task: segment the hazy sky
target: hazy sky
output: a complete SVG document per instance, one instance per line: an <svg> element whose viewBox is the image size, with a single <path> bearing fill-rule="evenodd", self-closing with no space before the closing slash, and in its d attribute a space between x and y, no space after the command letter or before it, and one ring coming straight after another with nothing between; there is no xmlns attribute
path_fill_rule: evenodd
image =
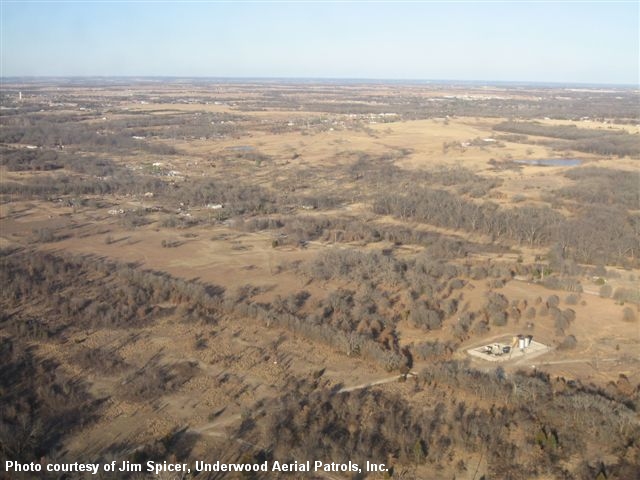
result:
<svg viewBox="0 0 640 480"><path fill-rule="evenodd" d="M43 75L47 76L122 75L144 76L293 77L491 80L637 84L639 80L639 2L415 2L146 2L112 1L37 2L0 0L1 10L1 76Z"/></svg>

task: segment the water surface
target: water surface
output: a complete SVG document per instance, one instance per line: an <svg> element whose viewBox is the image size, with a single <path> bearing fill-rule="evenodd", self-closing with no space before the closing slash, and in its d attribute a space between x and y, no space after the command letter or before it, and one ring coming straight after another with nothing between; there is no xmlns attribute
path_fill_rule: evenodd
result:
<svg viewBox="0 0 640 480"><path fill-rule="evenodd" d="M558 158L556 159L535 159L515 160L516 163L531 165L542 166L577 166L583 163L581 159Z"/></svg>

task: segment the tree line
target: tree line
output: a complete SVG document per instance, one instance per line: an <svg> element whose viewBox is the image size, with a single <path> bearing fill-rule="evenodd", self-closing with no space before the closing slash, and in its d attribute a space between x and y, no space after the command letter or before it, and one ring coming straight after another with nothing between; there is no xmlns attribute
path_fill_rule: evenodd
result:
<svg viewBox="0 0 640 480"><path fill-rule="evenodd" d="M519 135L528 135L552 138L564 140L560 143L546 143L559 150L575 150L587 153L593 153L602 155L631 156L640 154L640 143L637 134L630 134L624 130L618 129L596 129L580 128L574 125L548 125L537 122L529 122L507 121L494 125L494 130Z"/></svg>
<svg viewBox="0 0 640 480"><path fill-rule="evenodd" d="M375 457L391 466L391 478L417 478L423 472L446 468L462 474L477 467L469 459L485 456L489 478L527 479L545 475L570 479L595 479L601 472L621 479L633 474L640 456L635 411L638 407L638 388L626 389L623 377L607 391L539 373L517 372L509 377L499 368L492 372L481 372L462 362L449 360L436 362L413 379L408 379L402 395L375 388L342 393L327 388L321 374L303 378L292 378L281 397L257 403L234 433L238 439L252 439L254 457L291 461L309 458L329 458L337 462L355 461L362 464ZM602 457L593 458L588 452L595 440L604 451ZM354 478L372 478L365 473Z"/></svg>
<svg viewBox="0 0 640 480"><path fill-rule="evenodd" d="M564 258L572 258L578 261L593 264L599 262L624 264L637 262L640 244L637 235L638 217L620 210L596 205L583 205L576 216L568 218L547 206L526 205L521 207L505 208L491 202L477 202L463 198L448 191L429 187L416 187L409 193L382 193L373 202L373 212L383 215L392 215L406 221L418 221L442 227L457 229L489 236L493 242L511 242L532 247L538 247L558 245Z"/></svg>

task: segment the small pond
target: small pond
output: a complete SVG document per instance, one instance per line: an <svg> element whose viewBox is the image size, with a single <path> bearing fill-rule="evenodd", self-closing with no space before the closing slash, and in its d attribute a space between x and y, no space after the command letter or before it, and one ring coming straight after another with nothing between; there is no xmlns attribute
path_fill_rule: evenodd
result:
<svg viewBox="0 0 640 480"><path fill-rule="evenodd" d="M226 150L228 150L240 152L249 152L254 150L254 147L247 145L240 145L236 146L232 146L226 147Z"/></svg>
<svg viewBox="0 0 640 480"><path fill-rule="evenodd" d="M579 159L561 158L556 159L535 159L515 160L515 163L530 165L543 166L579 166L583 161Z"/></svg>

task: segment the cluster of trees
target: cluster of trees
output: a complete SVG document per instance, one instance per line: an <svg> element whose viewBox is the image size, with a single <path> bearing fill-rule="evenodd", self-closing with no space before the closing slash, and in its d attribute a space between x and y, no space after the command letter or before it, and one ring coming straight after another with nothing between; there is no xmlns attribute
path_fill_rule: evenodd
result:
<svg viewBox="0 0 640 480"><path fill-rule="evenodd" d="M122 387L118 394L126 399L139 402L148 402L159 398L164 395L175 391L198 374L198 368L195 362L184 361L170 364L162 363L161 355L155 355L144 367L133 372L125 378L122 383Z"/></svg>
<svg viewBox="0 0 640 480"><path fill-rule="evenodd" d="M535 306L529 306L526 300L519 301L515 300L510 302L505 296L497 292L489 291L486 296L486 300L483 306L480 310L475 312L465 311L458 315L456 320L452 325L452 332L455 338L460 341L464 341L474 335L479 335L484 334L490 330L492 326L501 327L507 325L508 321L519 325L520 320L524 318L530 321L536 317L537 312ZM548 310L545 310L544 316L548 314ZM574 315L571 320L576 317L574 312ZM556 309L560 315L560 310ZM566 328L568 324L563 325Z"/></svg>
<svg viewBox="0 0 640 480"><path fill-rule="evenodd" d="M593 119L612 118L622 121L637 121L639 113L632 107L637 101L636 93L622 90L614 92L570 92L565 89L531 87L529 91L540 99L506 98L476 98L443 96L435 97L430 95L428 99L416 91L414 85L409 89L397 88L392 96L371 92L369 88L359 91L349 86L334 85L330 92L324 91L324 86L319 86L317 91L306 91L301 95L281 94L273 95L273 86L265 86L257 92L252 84L250 95L237 101L237 108L242 111L273 109L299 109L311 112L324 112L337 115L361 115L366 119L368 115L392 112L398 114L392 120L408 120L454 116L481 117L503 117L536 118L546 117L575 120L588 115ZM386 117L379 117L376 122L384 122ZM559 94L563 97L562 102L555 99Z"/></svg>
<svg viewBox="0 0 640 480"><path fill-rule="evenodd" d="M46 177L36 176L24 179L20 183L9 181L0 183L0 195L11 195L15 197L30 199L36 198L41 199L49 199L53 197L93 195L106 195L118 193L123 194L136 194L141 195L147 192L161 192L168 188L166 183L155 177L131 175L123 170L114 175L106 178L98 178L91 176L71 175L54 173Z"/></svg>
<svg viewBox="0 0 640 480"><path fill-rule="evenodd" d="M637 136L620 129L610 130L578 128L574 125L547 125L536 122L521 122L507 121L494 126L494 130L520 135L530 135L565 140L560 143L548 144L562 150L568 149L605 155L630 156L640 154L640 143Z"/></svg>
<svg viewBox="0 0 640 480"><path fill-rule="evenodd" d="M320 302L317 310L307 317L316 323L325 322L336 324L347 331L365 332L376 340L389 344L385 331L395 335L394 330L399 321L405 319L416 327L429 331L443 328L446 321L458 314L451 326L457 339L463 340L474 334L481 334L490 329L490 323L498 326L506 324L507 316L520 320L521 306L509 306L509 302L501 295L493 294L502 301L489 304L482 312L467 312L462 289L466 283L464 278L483 279L489 277L489 281L502 283L512 277L516 271L507 264L494 263L488 267L480 265L466 265L460 266L434 259L432 255L427 252L410 259L399 259L390 254L343 249L327 249L318 254L312 262L295 266L300 274L311 279L320 280L338 279L347 280L360 286L357 291L340 290L331 294L326 302ZM381 326L385 327L380 337ZM332 304L338 299L337 306Z"/></svg>
<svg viewBox="0 0 640 480"><path fill-rule="evenodd" d="M187 184L183 184L178 188L166 189L164 197L176 204L182 203L187 207L201 207L211 204L223 204L225 214L230 216L234 215L265 214L277 212L278 200L275 194L258 185L246 181L219 179L202 179L192 181Z"/></svg>
<svg viewBox="0 0 640 480"><path fill-rule="evenodd" d="M490 236L493 242L505 240L528 246L554 246L554 255L584 263L615 263L622 264L637 262L640 249L637 233L640 217L606 205L596 204L582 205L573 217L567 218L557 211L545 206L526 205L521 207L503 208L491 202L480 203L466 199L448 191L426 187L413 189L410 194L390 193L381 194L374 202L373 209L378 214L393 215L404 220L415 220L442 227L458 229ZM625 202L633 202L634 193L630 193L632 180L622 182L623 192L617 196ZM570 194L573 190L565 190L564 194ZM582 187L577 187L577 192L583 192ZM590 198L592 193L583 193ZM607 180L596 180L604 184Z"/></svg>
<svg viewBox="0 0 640 480"><path fill-rule="evenodd" d="M516 301L511 302L502 294L490 291L484 306L479 311L469 311L464 299L465 277L477 280L487 279L491 288L500 288L516 274L534 276L539 273L535 266L527 266L516 263L493 263L485 265L472 264L456 265L436 260L427 252L410 259L398 259L390 252L366 252L350 249L328 249L319 253L312 262L291 264L298 273L312 280L347 280L359 286L357 290L340 289L331 293L325 301L317 301L305 310L310 312L305 319L316 325L329 325L345 333L357 332L382 343L387 346L395 335L395 327L400 320L406 319L414 326L428 331L441 329L446 324L457 340L462 341L474 335L483 335L492 328L504 326L509 322L517 324L523 319L530 321L538 317L551 317L558 336L563 336L575 318L575 311L570 308L560 309L558 296L553 295L544 303L541 298L535 305ZM545 285L570 291L581 291L582 287L575 279L569 277L559 280L554 276L548 276ZM574 305L579 301L577 296L566 301L568 305ZM557 279L549 283L548 278ZM288 309L292 313L298 309Z"/></svg>
<svg viewBox="0 0 640 480"><path fill-rule="evenodd" d="M241 317L253 319L260 322L268 327L277 326L302 335L307 339L328 345L340 352L350 356L360 356L376 362L390 371L397 370L409 363L410 359L405 352L399 352L394 329L383 323L381 317L373 315L357 319L346 310L332 310L332 305L339 308L348 305L352 292L335 292L327 303L318 303L316 313L306 314L298 311L300 303L294 299L279 299L270 304L252 301L244 294L228 297L225 301L225 306L228 312Z"/></svg>
<svg viewBox="0 0 640 480"><path fill-rule="evenodd" d="M87 385L81 380L70 378L56 362L41 357L18 335L10 337L3 335L0 339L0 351L3 360L0 364L0 460L4 466L5 461L14 461L22 464L32 462L39 463L44 456L55 458L63 444L65 438L77 428L92 423L101 410L100 402L91 396ZM32 474L12 474L11 478L34 478ZM8 315L2 312L1 326Z"/></svg>
<svg viewBox="0 0 640 480"><path fill-rule="evenodd" d="M550 378L543 374L517 373L509 377L499 368L494 372L480 372L459 361L442 361L421 372L413 382L413 394L407 390L402 396L375 389L337 393L326 388L321 378L292 379L282 396L255 405L235 433L238 439L250 438L257 446L254 451L255 458L268 458L284 461L330 457L335 462L355 461L362 464L373 458L391 465L393 477L412 472L409 478L421 477L421 471L445 468L460 472L477 468L469 459L484 456L490 478L525 479L543 475L572 479L595 478L602 471L618 478L632 477L640 459L639 428L634 419L639 404L638 387L625 393L615 385L607 391ZM587 447L594 439L605 448L601 459L592 458ZM606 457L606 465L597 463ZM365 473L355 478L368 478Z"/></svg>
<svg viewBox="0 0 640 480"><path fill-rule="evenodd" d="M6 166L9 171L43 171L65 169L77 173L99 177L105 177L114 175L123 169L119 167L111 160L93 155L70 154L65 151L50 149L32 149L0 147L0 165Z"/></svg>
<svg viewBox="0 0 640 480"><path fill-rule="evenodd" d="M52 153L51 162L47 153L32 153L28 150L17 150L2 161L13 169L72 170L73 174L66 173L62 170L53 172L45 177L37 176L26 178L19 182L1 182L0 187L0 195L30 199L56 199L62 197L74 197L68 201L78 204L83 202L82 196L119 194L141 196L148 192L153 193L155 201L177 206L182 204L184 208L194 207L201 208L211 203L224 205L222 210L215 212L216 219L222 219L237 215L250 215L274 213L282 208L283 200L269 190L245 180L205 180L201 179L186 183L172 184L152 175L135 173L115 164L111 161L93 156L77 156Z"/></svg>
<svg viewBox="0 0 640 480"><path fill-rule="evenodd" d="M428 253L424 252L412 258L397 258L391 252L365 251L350 249L333 248L322 250L311 263L299 267L299 272L313 279L327 280L333 278L347 279L358 283L369 282L382 286L410 289L418 295L423 295L431 296L435 293L445 291L449 293L453 288L449 282L458 275L467 275L470 270L466 267L462 267L436 259ZM487 272L483 270L485 277Z"/></svg>
<svg viewBox="0 0 640 480"><path fill-rule="evenodd" d="M640 216L636 214L627 214L624 210L611 206L594 204L581 206L575 217L567 219L557 227L551 240L550 257L560 268L568 258L580 263L608 265L615 264L626 266L631 266L638 263L640 248L640 239L637 234L640 224Z"/></svg>
<svg viewBox="0 0 640 480"><path fill-rule="evenodd" d="M465 230L490 236L494 242L505 239L532 246L544 245L549 242L555 229L565 219L562 215L548 207L542 207L530 205L513 208L502 208L491 202L475 202L445 190L427 187L414 187L410 193L384 193L379 195L373 206L374 212L383 215L393 215L405 220L415 220L443 227Z"/></svg>
<svg viewBox="0 0 640 480"><path fill-rule="evenodd" d="M179 152L174 147L158 142L148 142L133 138L134 134L123 129L113 130L96 127L96 123L84 122L84 118L72 115L58 114L54 115L40 114L29 114L5 118L2 129L0 129L0 143L33 145L40 147L54 148L60 146L73 146L98 152L131 151L139 150L158 155L173 155Z"/></svg>
<svg viewBox="0 0 640 480"><path fill-rule="evenodd" d="M412 348L413 357L425 360L442 361L450 358L453 353L457 350L458 344L452 341L441 342L438 340L433 341L425 341L419 343Z"/></svg>
<svg viewBox="0 0 640 480"><path fill-rule="evenodd" d="M10 171L46 171L64 168L59 152L55 150L47 150L41 152L37 150L1 147L0 165L4 166Z"/></svg>
<svg viewBox="0 0 640 480"><path fill-rule="evenodd" d="M170 302L186 317L214 323L220 313L220 307L223 290L218 287L175 279L166 275L136 270L133 266L118 264L96 258L64 257L42 252L12 251L2 250L2 267L0 271L0 279L6 287L2 289L1 299L6 308L20 308L28 297L32 301L38 299L46 314L45 319L25 326L20 319L7 318L4 327L10 327L17 334L26 329L43 328L47 336L64 332L68 329L139 327L151 323L157 317L166 313L159 304Z"/></svg>
<svg viewBox="0 0 640 480"><path fill-rule="evenodd" d="M405 148L376 156L363 152L345 152L342 157L346 155L354 158L353 163L348 164L345 172L351 182L365 182L371 191L376 192L382 189L389 191L405 191L423 185L440 185L444 187L448 187L462 195L467 195L474 198L480 198L489 194L491 190L503 184L501 179L484 177L473 172L467 168L460 166L440 166L431 169L418 171L402 169L395 163L413 152L409 149Z"/></svg>
<svg viewBox="0 0 640 480"><path fill-rule="evenodd" d="M277 230L280 235L277 240L277 245L296 245L306 242L316 240L333 243L344 243L353 242L374 243L382 241L390 242L396 245L407 244L425 246L433 257L442 259L461 258L473 252L486 251L488 247L492 251L504 251L498 247L477 244L460 238L431 231L414 229L406 227L380 224L376 225L356 218L331 216L289 215L285 216L255 217L238 223L237 227L248 231Z"/></svg>
<svg viewBox="0 0 640 480"><path fill-rule="evenodd" d="M224 296L221 287L173 278L168 275L136 269L134 265L120 264L97 258L71 257L39 252L1 250L3 267L0 271L0 281L7 285L0 298L5 309L19 309L27 297L40 305L42 316L34 318L7 316L1 326L14 334L33 340L44 340L80 329L93 328L121 328L142 327L169 313L177 312L185 321L195 321L215 324L223 314L252 318L269 326L276 325L301 334L310 339L323 342L349 355L361 355L379 362L391 371L407 363L407 358L399 350L393 326L377 313L378 305L375 299L365 299L361 293L338 291L331 294L327 300L318 304L310 315L300 311L308 295L301 291L290 299L277 299L272 304L256 303L250 298L258 292L250 288ZM383 296L379 302L389 302ZM160 371L155 378L163 378ZM370 295L378 295L372 290Z"/></svg>
<svg viewBox="0 0 640 480"><path fill-rule="evenodd" d="M558 189L554 193L562 198L589 205L594 204L610 205L623 209L637 210L640 205L640 190L638 186L640 182L640 173L636 171L629 171L597 167L579 167L567 171L564 176L574 181L575 184Z"/></svg>
<svg viewBox="0 0 640 480"><path fill-rule="evenodd" d="M321 251L310 265L306 265L308 278L323 280L327 280L335 277L348 279L357 282L367 281L390 285L397 285L404 282L404 273L407 268L405 263L381 252L370 252L351 249L332 248Z"/></svg>
<svg viewBox="0 0 640 480"><path fill-rule="evenodd" d="M95 347L91 348L82 346L78 350L72 357L73 362L85 371L98 373L102 375L112 375L120 373L129 368L129 365L125 361L118 351L117 347Z"/></svg>
<svg viewBox="0 0 640 480"><path fill-rule="evenodd" d="M568 260L592 263L634 264L638 256L637 230L640 218L615 208L633 209L640 201L637 188L638 176L632 172L592 168L577 168L565 174L577 182L554 192L552 202L562 200L575 213L569 219L551 208L528 205L505 209L493 203L469 198L483 196L499 185L498 181L481 177L464 168L442 168L418 173L415 178L392 163L409 154L409 150L398 151L375 157L361 152L344 153L355 158L345 169L346 181L367 186L363 189L353 187L356 196L380 191L405 193L376 193L373 202L374 212L490 236L493 247L504 240L530 246L554 246L553 256L562 263ZM5 148L2 163L11 169L56 170L63 169L75 174L53 172L45 178L37 176L19 182L2 182L0 194L30 198L57 198L73 195L75 202L82 200L77 197L93 195L153 193L158 202L200 208L211 203L224 205L222 209L208 216L220 220L235 216L251 216L290 211L292 206L309 205L320 208L334 208L342 197L297 191L283 193L258 185L249 178L202 179L180 183L167 182L153 175L130 171L103 157L71 154L66 151L43 149L34 150ZM245 222L247 230L278 227L283 234L277 244L305 242L309 240L374 242L379 240L428 246L438 257L453 258L488 247L411 228L391 228L352 219L319 218L315 216L284 217ZM148 120L152 129L172 126L170 118L146 119L133 115L133 119L118 120L117 128L126 129L142 128ZM554 135L576 141L602 134L600 130L561 127ZM525 122L506 122L497 128L549 134L547 125ZM138 215L124 219L128 226L134 226L144 221ZM167 220L166 224L191 224L206 217L185 221ZM28 117L25 121L27 131L32 126ZM10 124L20 125L19 118L14 118ZM599 228L603 219L610 228ZM631 136L620 132L616 137ZM243 151L235 155L247 156Z"/></svg>
<svg viewBox="0 0 640 480"><path fill-rule="evenodd" d="M45 342L52 339L65 342L67 335L92 328L139 327L166 313L153 306L155 302L171 302L184 312L187 319L192 311L195 318L206 320L214 303L219 303L221 292L212 287L173 279L159 274L134 270L132 265L120 265L96 258L61 256L32 251L2 250L0 254L0 280L3 286L0 296L0 350L3 360L0 364L0 461L15 461L20 463L77 461L77 457L69 459L62 448L68 438L97 420L102 413L105 398L97 399L92 396L88 385L78 377L68 377L68 370L33 347L34 342ZM146 403L176 389L198 373L197 367L191 362L170 363L157 354L141 369L128 372L131 368L119 354L117 345L90 347L78 344L70 346L70 361L85 372L91 371L101 375L126 375L125 381L114 394L127 400ZM184 439L173 435L148 445L117 445L110 447L120 455L135 448L138 460L148 453L150 460L159 461L182 449L171 449L172 442L183 443ZM33 473L8 473L13 479L35 478ZM60 474L38 473L38 478L58 478ZM139 334L132 333L124 343L135 340Z"/></svg>
<svg viewBox="0 0 640 480"><path fill-rule="evenodd" d="M493 130L508 132L523 135L530 135L563 139L570 140L580 140L598 138L613 135L623 135L628 134L623 130L615 130L611 131L598 129L591 129L579 128L574 125L549 125L538 122L525 122L508 121L497 124Z"/></svg>
<svg viewBox="0 0 640 480"><path fill-rule="evenodd" d="M171 140L196 139L218 139L230 136L237 137L245 134L245 128L247 117L238 114L211 112L198 112L188 113L176 111L170 112L165 112L161 115L151 115L147 112L128 113L124 118L110 119L101 126L110 131L125 132L131 136L146 137L156 137Z"/></svg>

